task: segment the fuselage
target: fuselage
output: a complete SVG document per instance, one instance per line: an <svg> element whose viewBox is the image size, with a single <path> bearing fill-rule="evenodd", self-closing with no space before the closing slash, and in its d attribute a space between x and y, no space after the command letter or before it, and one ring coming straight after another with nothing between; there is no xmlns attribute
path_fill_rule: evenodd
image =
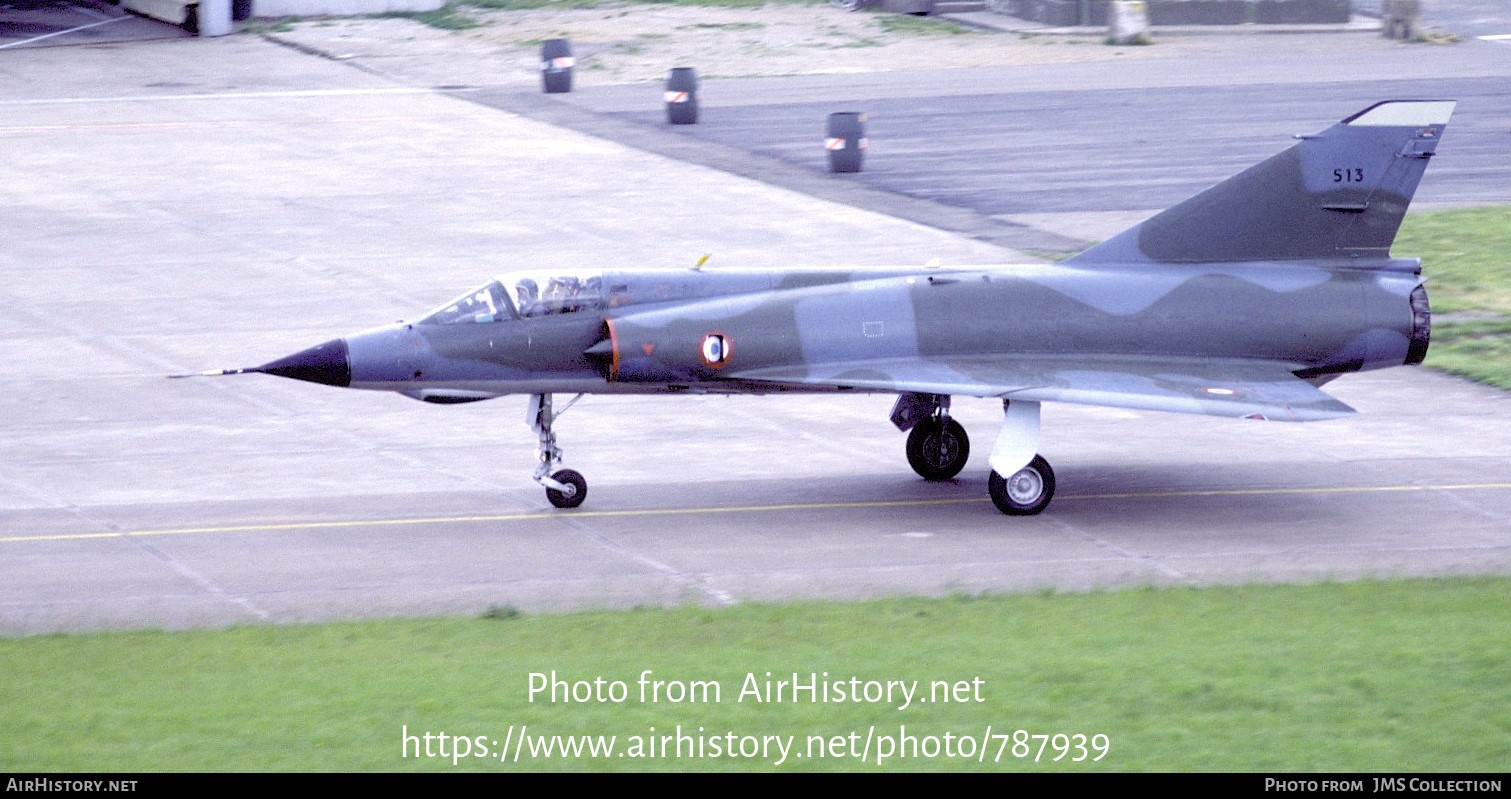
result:
<svg viewBox="0 0 1511 799"><path fill-rule="evenodd" d="M755 392L809 388L767 385L738 375L776 367L974 356L1026 359L1074 354L1119 359L1162 357L1279 362L1306 378L1421 361L1429 332L1426 299L1414 261L1392 261L1388 268L1292 263L1193 265L1002 266L950 269L764 270L650 270L556 275L538 272L507 274L413 323L392 324L342 338L352 388L397 391L428 401L459 402L509 394L562 393Z"/></svg>
<svg viewBox="0 0 1511 799"><path fill-rule="evenodd" d="M1056 488L1053 470L1039 450L1040 405L1052 402L1295 422L1340 418L1355 411L1316 387L1340 373L1422 362L1430 339L1430 312L1418 261L1390 257L1395 234L1454 108L1453 101L1414 100L1378 102L1209 189L1055 265L925 268L722 270L537 270L508 273L412 322L382 327L332 340L259 367L208 374L264 373L339 386L398 392L427 402L458 403L528 393L527 420L538 438L536 479L556 508L580 506L588 487L581 473L564 468L554 429L556 393L739 393L864 391L898 394L889 420L907 435L908 464L925 480L947 480L960 473L969 456L968 434L950 414L952 396L995 397L1002 401L1003 421L989 454L988 494L1003 514L1031 516L1047 508Z"/></svg>

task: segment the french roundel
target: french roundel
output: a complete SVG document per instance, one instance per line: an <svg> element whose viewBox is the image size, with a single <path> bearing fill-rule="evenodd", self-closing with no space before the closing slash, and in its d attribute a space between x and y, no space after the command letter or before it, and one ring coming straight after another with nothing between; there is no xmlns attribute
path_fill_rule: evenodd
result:
<svg viewBox="0 0 1511 799"><path fill-rule="evenodd" d="M721 333L709 333L704 336L700 349L700 356L703 363L710 368L719 368L725 366L732 356L732 343L727 336Z"/></svg>

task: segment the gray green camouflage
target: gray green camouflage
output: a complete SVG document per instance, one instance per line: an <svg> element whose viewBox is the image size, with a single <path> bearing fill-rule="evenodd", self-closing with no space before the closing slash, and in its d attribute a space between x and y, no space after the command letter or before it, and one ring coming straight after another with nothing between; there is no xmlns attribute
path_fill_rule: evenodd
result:
<svg viewBox="0 0 1511 799"><path fill-rule="evenodd" d="M1372 106L1123 233L1055 265L750 270L705 268L511 272L414 321L359 332L256 367L206 374L263 373L338 386L393 391L432 403L470 402L512 394L530 394L530 422L540 438L541 464L535 475L557 507L576 507L587 494L582 475L560 467L553 426L552 394L858 392L898 394L892 422L907 432L909 464L928 480L958 475L969 454L969 439L949 413L951 396L998 398L1004 403L1004 423L990 454L989 493L1003 513L1040 513L1054 496L1054 473L1038 452L1039 402L1062 402L1282 421L1313 421L1354 413L1318 387L1342 373L1420 363L1428 348L1430 316L1419 260L1392 258L1389 247L1454 108L1452 101L1389 101Z"/></svg>

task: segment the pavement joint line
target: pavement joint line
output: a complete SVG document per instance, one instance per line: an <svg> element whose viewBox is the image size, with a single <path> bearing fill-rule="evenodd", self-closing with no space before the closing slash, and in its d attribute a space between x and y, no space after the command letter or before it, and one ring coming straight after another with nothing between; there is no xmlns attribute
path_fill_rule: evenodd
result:
<svg viewBox="0 0 1511 799"><path fill-rule="evenodd" d="M296 522L276 524L232 525L85 533L68 533L8 536L0 537L0 544L201 534L393 527L445 523L453 524L522 521L570 521L591 518L624 518L654 516L677 516L871 508L920 507L986 503L987 497L956 497L944 499L855 502L831 502L600 511L545 511L524 513L388 519ZM1511 482L1501 483L1432 484L1415 485L1238 489L1216 489L1158 492L1139 492L1071 495L1056 497L1058 501L1216 497L1398 493L1429 491L1511 490Z"/></svg>
<svg viewBox="0 0 1511 799"><path fill-rule="evenodd" d="M1179 571L1164 564L1159 556L1140 554L1117 545L1101 537L1088 532L1058 517L1049 517L1051 524L1093 546L1110 552L1120 559L1148 565L1172 579L1183 582L1187 580L1187 576Z"/></svg>
<svg viewBox="0 0 1511 799"><path fill-rule="evenodd" d="M170 130L198 130L223 128L274 127L285 124L274 120L243 119L239 120L208 120L185 122L115 123L100 123L0 126L0 134L26 134L80 131L127 132ZM325 125L352 125L389 124L399 122L425 122L433 120L434 116L387 116L332 118L320 120Z"/></svg>
<svg viewBox="0 0 1511 799"><path fill-rule="evenodd" d="M172 571L193 583L209 594L224 600L241 608L260 620L266 621L271 619L271 614L257 605L244 595L230 591L196 570L147 542L139 539L135 541L138 547Z"/></svg>
<svg viewBox="0 0 1511 799"><path fill-rule="evenodd" d="M84 508L55 499L25 484L10 480L11 484L33 495L53 503L60 509L77 517L83 521L104 528L106 532L80 535L85 538L107 537L124 538L171 570L208 592L241 608L259 619L268 620L272 616L243 595L231 592L191 567L156 547L143 537L130 537L119 524L108 518L103 518Z"/></svg>
<svg viewBox="0 0 1511 799"><path fill-rule="evenodd" d="M46 34L1 45L0 50L22 46L46 39L92 28L132 18L127 16L108 19Z"/></svg>
<svg viewBox="0 0 1511 799"><path fill-rule="evenodd" d="M441 96L474 90L469 88L439 90L428 87L389 87L383 88L349 89L317 89L250 92L221 92L197 94L131 95L109 97L73 97L14 100L0 100L0 106L21 106L172 101L239 100L250 99L321 98L351 96L403 95L427 94Z"/></svg>
<svg viewBox="0 0 1511 799"><path fill-rule="evenodd" d="M680 570L669 564L611 540L608 536L592 528L580 519L587 514L560 514L544 518L558 518L604 549L655 571L688 589L696 591L718 605L727 606L735 604L733 597L727 592L709 585L707 579Z"/></svg>

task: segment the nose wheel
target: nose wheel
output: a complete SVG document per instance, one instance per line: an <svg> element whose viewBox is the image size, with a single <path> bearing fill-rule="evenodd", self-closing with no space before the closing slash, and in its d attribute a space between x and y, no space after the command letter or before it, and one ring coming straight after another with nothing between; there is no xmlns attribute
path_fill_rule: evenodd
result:
<svg viewBox="0 0 1511 799"><path fill-rule="evenodd" d="M585 478L575 470L567 469L561 469L550 475L548 479L564 487L561 489L553 488L541 481L543 485L547 485L546 494L548 501L557 508L576 508L584 501L587 490L587 486Z"/></svg>
<svg viewBox="0 0 1511 799"><path fill-rule="evenodd" d="M576 470L559 468L563 459L562 450L558 447L552 426L554 421L562 415L584 395L578 394L559 411L553 411L552 395L548 394L532 395L527 412L527 420L539 437L538 454L540 462L532 478L545 488L548 501L556 508L574 508L580 506L586 497L587 485L585 478Z"/></svg>

